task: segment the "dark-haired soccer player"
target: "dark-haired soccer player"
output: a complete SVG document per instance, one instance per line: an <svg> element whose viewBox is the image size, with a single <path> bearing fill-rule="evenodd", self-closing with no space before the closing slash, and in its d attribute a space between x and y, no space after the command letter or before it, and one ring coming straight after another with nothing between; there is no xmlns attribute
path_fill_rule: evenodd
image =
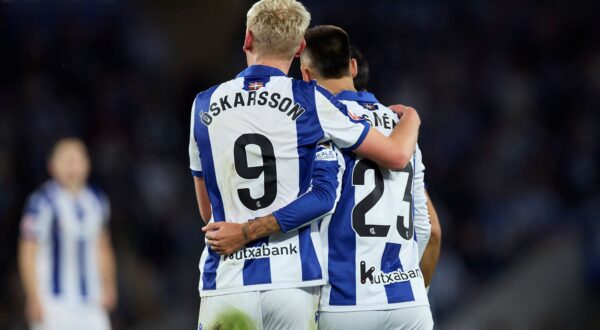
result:
<svg viewBox="0 0 600 330"><path fill-rule="evenodd" d="M319 328L324 329L432 329L433 323L422 272L419 267L420 253L424 250L428 240L429 222L423 178L424 172L420 150L417 148L409 164L401 171L388 170L367 159L348 151L343 152L345 167L340 198L334 213L329 220L324 220L321 227L322 240L327 248L324 256L330 281L322 288ZM366 92L357 92L353 82L357 69L356 60L351 59L349 39L345 31L335 26L319 26L308 30L305 36L307 46L301 57L301 69L304 80L309 81L314 79L333 94L336 100L346 105L348 112L367 121L384 135L390 134L399 119L397 115L378 101L373 94ZM423 227L423 236L415 238L416 227Z"/></svg>
<svg viewBox="0 0 600 330"><path fill-rule="evenodd" d="M428 193L426 191L427 199L427 208L431 225L431 229L428 243L422 256L420 263L420 267L424 277L425 286L428 288L431 283L439 258L441 247L441 241L442 231L438 216L434 206ZM357 68L353 80L355 89L360 92L367 92L370 70L368 62L361 52L355 46L351 46L350 50L352 60L356 61Z"/></svg>
<svg viewBox="0 0 600 330"><path fill-rule="evenodd" d="M90 162L86 146L81 140L74 138L60 139L55 145L48 160L48 168L51 178L34 192L30 197L25 208L21 224L21 234L19 246L19 266L26 297L26 316L32 330L77 330L81 329L100 330L111 329L108 312L115 307L117 297L114 256L107 225L110 211L107 197L97 189L90 187L87 183L90 167Z"/></svg>

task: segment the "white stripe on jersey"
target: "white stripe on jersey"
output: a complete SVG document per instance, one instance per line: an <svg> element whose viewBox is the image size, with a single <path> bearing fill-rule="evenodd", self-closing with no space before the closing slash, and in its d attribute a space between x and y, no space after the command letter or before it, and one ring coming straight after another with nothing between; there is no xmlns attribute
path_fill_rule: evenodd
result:
<svg viewBox="0 0 600 330"><path fill-rule="evenodd" d="M416 228L423 228L423 232L428 231L429 221L426 205L416 200L424 200L424 189L412 189L412 186L422 185L424 167L421 162L420 150L418 148L409 165L404 171L391 171L361 157L345 151L344 158L346 165L341 196L334 214L322 222L321 235L327 250L327 271L329 275L329 283L323 287L320 307L321 311L350 311L395 309L429 304L419 267L419 249L417 241L422 237L414 237ZM335 97L348 107L348 111L364 119L386 136L390 134L398 121L398 117L394 112L378 102L371 93L342 92ZM409 220L412 215L414 223L412 227Z"/></svg>

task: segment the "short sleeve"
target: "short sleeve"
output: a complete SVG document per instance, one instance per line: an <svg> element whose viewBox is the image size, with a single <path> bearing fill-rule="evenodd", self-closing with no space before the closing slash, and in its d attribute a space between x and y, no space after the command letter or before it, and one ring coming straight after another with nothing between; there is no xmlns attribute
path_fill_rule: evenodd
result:
<svg viewBox="0 0 600 330"><path fill-rule="evenodd" d="M318 85L315 94L315 101L318 117L325 136L324 140L331 140L339 147L345 150L354 150L361 144L366 137L369 130L370 126L367 122L357 117L351 118L352 114L348 112L346 106L332 98L331 94Z"/></svg>
<svg viewBox="0 0 600 330"><path fill-rule="evenodd" d="M417 144L413 160L414 164L414 185L413 190L414 212L414 220L415 232L417 236L417 242L419 249L419 257L423 257L422 256L429 240L431 229L431 225L427 205L427 199L424 181L424 173L425 167L422 161L422 154Z"/></svg>
<svg viewBox="0 0 600 330"><path fill-rule="evenodd" d="M194 176L198 177L202 177L202 168L199 149L196 141L194 132L195 130L195 107L196 101L194 101L192 106L190 122L189 150L190 166L191 171Z"/></svg>
<svg viewBox="0 0 600 330"><path fill-rule="evenodd" d="M43 193L37 192L29 197L26 203L21 220L20 227L20 235L22 239L26 239L38 241L46 235L51 221L52 221L53 209L47 197Z"/></svg>

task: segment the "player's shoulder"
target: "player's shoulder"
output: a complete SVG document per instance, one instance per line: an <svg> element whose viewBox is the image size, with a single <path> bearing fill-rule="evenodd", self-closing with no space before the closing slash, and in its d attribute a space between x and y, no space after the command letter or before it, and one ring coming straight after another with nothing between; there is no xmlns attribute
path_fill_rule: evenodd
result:
<svg viewBox="0 0 600 330"><path fill-rule="evenodd" d="M218 88L224 86L226 87L227 85L232 83L236 79L233 79L226 81L212 86L207 89L204 90L197 93L194 100L196 102L203 99L204 98L210 99L210 98Z"/></svg>
<svg viewBox="0 0 600 330"><path fill-rule="evenodd" d="M51 181L47 181L41 185L36 188L27 198L26 207L26 211L33 213L38 212L42 208L46 206L50 205L51 194L53 194L52 183Z"/></svg>
<svg viewBox="0 0 600 330"><path fill-rule="evenodd" d="M87 184L87 189L91 194L93 196L97 199L103 202L107 201L108 199L107 195L103 189L99 186L96 184Z"/></svg>

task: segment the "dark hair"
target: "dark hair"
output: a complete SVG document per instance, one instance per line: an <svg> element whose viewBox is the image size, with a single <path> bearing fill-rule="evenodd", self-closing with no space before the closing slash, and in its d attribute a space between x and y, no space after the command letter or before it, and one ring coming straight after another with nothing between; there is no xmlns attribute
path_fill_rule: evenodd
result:
<svg viewBox="0 0 600 330"><path fill-rule="evenodd" d="M350 74L349 66L350 60L350 44L348 34L342 29L332 25L320 25L307 30L305 37L307 46L305 50L306 54L310 57L312 66L317 71L316 73L323 78L334 79L341 78Z"/></svg>
<svg viewBox="0 0 600 330"><path fill-rule="evenodd" d="M355 46L351 46L351 58L355 59L357 63L357 75L353 78L354 86L357 91L366 91L367 89L369 77L369 65L367 61L363 56L363 55Z"/></svg>

